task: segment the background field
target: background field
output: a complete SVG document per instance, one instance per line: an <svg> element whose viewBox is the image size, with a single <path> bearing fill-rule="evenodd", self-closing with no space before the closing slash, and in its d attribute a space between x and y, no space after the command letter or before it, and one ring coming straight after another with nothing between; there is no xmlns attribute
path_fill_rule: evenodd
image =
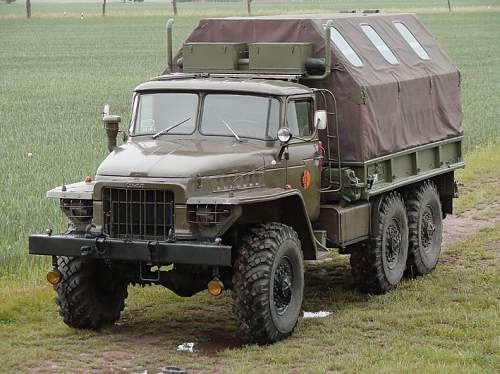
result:
<svg viewBox="0 0 500 374"><path fill-rule="evenodd" d="M125 124L128 120L129 104L132 89L140 82L161 72L165 65L165 54L163 25L166 17L154 16L69 18L61 17L60 10L67 5L92 9L97 3L57 3L33 2L33 19L17 18L13 19L1 17L23 7L19 1L9 5L0 3L0 113L2 121L0 140L0 175L4 176L4 183L0 184L0 209L2 221L0 228L0 272L10 275L32 275L34 269L39 269L41 259L26 256L27 234L61 227L61 217L54 203L44 198L46 190L64 182L76 181L93 174L99 163L106 156L105 137L100 124L100 113L104 103L110 103L114 112L121 114ZM422 20L461 69L463 77L463 95L464 125L466 132L465 146L467 150L497 142L500 135L500 42L500 12L490 10L481 12L421 13ZM174 43L178 46L198 21L200 16L181 16L176 18ZM401 2L378 0L378 4L390 7L423 5L436 6L443 1ZM111 5L140 9L147 6L160 8L161 3L146 2L142 4L112 2ZM255 1L254 8L277 12L283 10L274 2ZM181 4L195 9L199 14L212 11L213 3ZM291 2L294 7L325 7L326 1ZM352 8L356 2L339 2L333 2L336 8ZM58 18L37 18L37 13L59 13ZM229 13L235 3L215 4ZM30 162L25 155L31 151L36 157ZM473 0L473 4L493 4ZM366 6L373 6L375 2L366 1Z"/></svg>
<svg viewBox="0 0 500 374"><path fill-rule="evenodd" d="M355 9L375 9L382 8L387 11L404 10L417 10L421 12L448 12L447 0L356 0L294 0L290 1L284 0L253 0L251 8L254 14L259 14L291 12L325 11ZM60 17L66 11L68 17L80 17L82 12L86 15L100 15L102 2L98 0L91 1L79 0L32 0L34 14L38 17ZM200 15L204 16L211 15L246 14L246 1L239 0L233 1L178 1L179 15ZM120 0L108 0L107 14L117 16L127 15L129 16L164 15L173 14L170 0L146 0L142 3L135 3L127 1L124 3ZM498 0L451 0L453 8L462 11L489 10L500 7ZM22 17L25 12L24 1L18 0L1 11L5 17Z"/></svg>
<svg viewBox="0 0 500 374"><path fill-rule="evenodd" d="M266 350L255 347L222 352L226 348L242 343L223 339L199 362L175 353L175 343L186 337L169 330L179 326L188 337L234 334L228 298L211 300L204 296L183 300L163 289L133 290L121 327L100 334L75 332L65 327L57 317L51 291L44 283L42 273L47 267L47 260L27 256L27 236L50 227L57 229L65 224L55 203L45 199L45 191L64 182L73 182L92 174L106 154L105 136L100 123L101 106L106 103L128 123L130 93L138 83L161 72L165 66L164 23L172 8L165 2L147 0L142 4L111 2L107 18L99 17L101 2L58 1L33 1L33 19L23 19L24 1L8 5L0 3L0 175L3 179L0 189L0 356L10 370L37 367L47 359L45 369L80 367L90 370L108 367L128 354L135 359L124 364L128 369L149 367L161 350L171 355L170 363L225 370L251 368L262 357L262 369L304 369L307 363L318 363L320 369L370 369L369 362L381 370L398 369L409 371L437 367L444 371L498 370L498 287L489 288L490 284L498 284L499 226L475 238L479 245L470 253L466 251L471 241L449 250L461 266L455 269L456 262L450 262L434 276L405 284L402 291L371 300L352 291L345 259L328 265L326 271L340 265L338 273L334 273L328 292L313 277L306 306L340 311L336 318L323 322L302 324L296 338ZM459 214L477 205L500 202L500 170L500 1L451 1L457 7L450 15L445 1L328 1L320 0L285 2L256 0L252 6L255 14L373 8L418 11L421 19L460 68L463 76L463 104L467 169L458 176L465 183L463 196L456 202ZM202 16L244 14L246 6L242 2L205 3L179 3L179 15L175 20L174 43L178 46ZM82 354L77 361L68 362L61 358L69 344L73 346L71 353ZM39 339L55 345L53 351L33 343ZM412 349L407 352L402 334L412 337ZM448 294L449 288L464 279L469 283ZM304 351L310 355L300 364L288 366L287 362L297 362ZM130 354L134 341L142 345L135 354ZM214 316L223 329L215 329L210 318ZM110 340L113 346L112 353L103 354ZM440 303L428 303L438 295L443 296ZM32 161L26 157L28 151L35 155ZM422 339L418 338L423 325L425 333ZM159 343L165 335L169 345ZM157 346L148 353L149 345ZM411 366L416 359L420 366Z"/></svg>

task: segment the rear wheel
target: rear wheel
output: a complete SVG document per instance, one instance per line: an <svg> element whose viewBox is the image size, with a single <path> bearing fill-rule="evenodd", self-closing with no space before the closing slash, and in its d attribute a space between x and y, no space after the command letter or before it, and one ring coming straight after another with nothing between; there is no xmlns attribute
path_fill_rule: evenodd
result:
<svg viewBox="0 0 500 374"><path fill-rule="evenodd" d="M127 287L128 283L113 273L112 269L102 261L98 260L80 258L58 257L58 267L62 277L61 282L53 287L57 293L56 302L59 307L59 312L66 324L71 327L86 329L95 329L107 324L111 324L118 320L125 305L124 302L127 297Z"/></svg>
<svg viewBox="0 0 500 374"><path fill-rule="evenodd" d="M391 290L397 286L401 280L406 267L408 252L408 225L406 209L401 197L398 193L394 192L384 197L379 210L378 225L378 234L374 239L357 245L353 248L350 260L353 278L356 285L362 292L379 293L384 293Z"/></svg>
<svg viewBox="0 0 500 374"><path fill-rule="evenodd" d="M433 183L428 182L410 191L407 196L407 202L409 229L409 250L407 266L407 272L410 277L423 275L431 272L437 265L441 249L442 235L442 210L438 191Z"/></svg>
<svg viewBox="0 0 500 374"><path fill-rule="evenodd" d="M272 343L283 339L291 335L297 323L303 299L304 273L301 245L296 232L291 227L277 223L271 223L253 227L242 240L237 259L234 266L233 285L233 295L236 318L239 330L248 340L261 344Z"/></svg>

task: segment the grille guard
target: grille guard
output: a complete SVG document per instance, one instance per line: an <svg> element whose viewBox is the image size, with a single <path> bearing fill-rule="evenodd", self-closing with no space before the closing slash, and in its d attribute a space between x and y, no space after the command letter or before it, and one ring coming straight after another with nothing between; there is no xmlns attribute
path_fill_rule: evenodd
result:
<svg viewBox="0 0 500 374"><path fill-rule="evenodd" d="M104 215L104 233L113 238L125 239L152 240L168 240L173 238L175 226L174 221L174 213L175 209L174 194L172 191L163 189L143 188L113 187L104 187L102 196Z"/></svg>

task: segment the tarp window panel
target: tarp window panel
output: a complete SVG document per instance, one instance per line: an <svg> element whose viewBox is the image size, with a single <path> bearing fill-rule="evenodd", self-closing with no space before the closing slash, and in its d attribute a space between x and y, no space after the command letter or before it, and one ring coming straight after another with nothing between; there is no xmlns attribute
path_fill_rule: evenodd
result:
<svg viewBox="0 0 500 374"><path fill-rule="evenodd" d="M386 61L393 65L400 64L397 58L384 41L375 30L372 26L366 24L362 24L361 27L363 31L372 43L382 55Z"/></svg>
<svg viewBox="0 0 500 374"><path fill-rule="evenodd" d="M424 60L431 60L428 54L413 34L403 23L399 22L394 22L393 24L398 31L408 44L413 50L417 55L419 57Z"/></svg>
<svg viewBox="0 0 500 374"><path fill-rule="evenodd" d="M338 30L334 28L332 28L331 38L336 47L340 50L343 55L353 66L358 67L362 67L363 63L360 58Z"/></svg>

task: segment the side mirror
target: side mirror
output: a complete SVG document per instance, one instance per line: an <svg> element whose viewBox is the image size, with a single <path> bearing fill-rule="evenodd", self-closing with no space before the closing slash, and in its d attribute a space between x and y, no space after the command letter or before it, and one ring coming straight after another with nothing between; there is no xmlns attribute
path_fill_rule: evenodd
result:
<svg viewBox="0 0 500 374"><path fill-rule="evenodd" d="M322 130L326 129L327 125L327 112L324 110L318 110L315 112L314 119L314 124L317 130Z"/></svg>
<svg viewBox="0 0 500 374"><path fill-rule="evenodd" d="M119 131L119 124L121 121L121 117L116 115L109 114L109 107L107 104L103 112L103 116L102 120L106 131L108 151L112 152L117 145L116 139Z"/></svg>

